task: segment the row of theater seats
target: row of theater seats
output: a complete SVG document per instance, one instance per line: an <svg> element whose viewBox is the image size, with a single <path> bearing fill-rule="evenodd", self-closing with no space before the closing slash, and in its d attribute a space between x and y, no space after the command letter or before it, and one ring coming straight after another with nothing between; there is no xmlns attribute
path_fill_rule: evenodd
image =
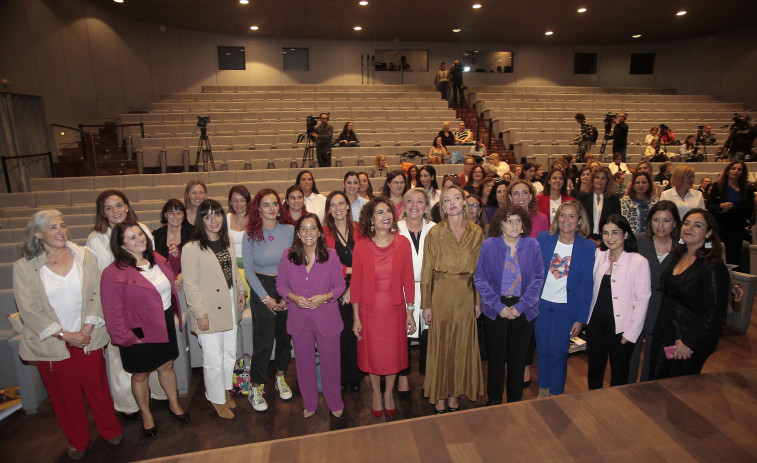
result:
<svg viewBox="0 0 757 463"><path fill-rule="evenodd" d="M440 99L438 92L415 99L401 99L397 98L372 100L362 98L358 93L354 99L290 100L225 101L212 101L200 100L188 102L159 102L151 104L152 112L165 113L195 111L199 109L214 112L242 112L269 111L273 110L280 111L309 111L326 105L336 111L342 111L352 109L406 109L410 110L443 109L447 107L447 102Z"/></svg>

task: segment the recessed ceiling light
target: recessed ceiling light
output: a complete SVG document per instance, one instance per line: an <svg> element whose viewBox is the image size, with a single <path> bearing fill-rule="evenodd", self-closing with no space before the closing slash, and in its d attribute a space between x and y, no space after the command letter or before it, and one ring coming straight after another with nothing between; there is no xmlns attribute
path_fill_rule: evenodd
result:
<svg viewBox="0 0 757 463"><path fill-rule="evenodd" d="M585 8L580 8L576 11L579 13L584 13L588 10Z"/></svg>
<svg viewBox="0 0 757 463"><path fill-rule="evenodd" d="M358 31L362 30L362 27L360 26L355 26L353 29L356 31Z"/></svg>
<svg viewBox="0 0 757 463"><path fill-rule="evenodd" d="M687 14L687 12L683 10L681 11L679 11L675 14L678 16L682 16Z"/></svg>
<svg viewBox="0 0 757 463"><path fill-rule="evenodd" d="M452 32L457 33L461 32L461 29L457 28L456 29L452 29Z"/></svg>
<svg viewBox="0 0 757 463"><path fill-rule="evenodd" d="M239 0L239 3L244 5L249 4L249 0Z"/></svg>
<svg viewBox="0 0 757 463"><path fill-rule="evenodd" d="M368 1L364 0L363 0L359 2L359 5L364 6L368 5Z"/></svg>
<svg viewBox="0 0 757 463"><path fill-rule="evenodd" d="M479 9L483 6L479 3L476 3L472 5L472 8L477 9Z"/></svg>
<svg viewBox="0 0 757 463"><path fill-rule="evenodd" d="M259 28L259 27L254 25L250 27L250 29L255 31L260 29Z"/></svg>
<svg viewBox="0 0 757 463"><path fill-rule="evenodd" d="M641 37L641 34L636 34L632 36L632 38L636 39Z"/></svg>
<svg viewBox="0 0 757 463"><path fill-rule="evenodd" d="M124 0L114 0L115 3L124 3Z"/></svg>
<svg viewBox="0 0 757 463"><path fill-rule="evenodd" d="M554 34L554 32L552 31L549 31L545 32L546 37L547 36L550 36Z"/></svg>

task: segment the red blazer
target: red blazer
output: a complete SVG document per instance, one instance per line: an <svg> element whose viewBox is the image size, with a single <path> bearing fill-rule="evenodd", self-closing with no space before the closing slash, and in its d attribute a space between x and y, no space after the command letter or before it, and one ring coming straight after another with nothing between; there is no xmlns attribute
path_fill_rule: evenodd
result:
<svg viewBox="0 0 757 463"><path fill-rule="evenodd" d="M328 228L324 224L323 230L323 234L326 246L330 248L335 249L335 238L330 235ZM353 222L353 239L356 245L358 241L363 240L363 236L360 233L358 224L355 222ZM347 266L343 266L343 277L346 278L347 274Z"/></svg>
<svg viewBox="0 0 757 463"><path fill-rule="evenodd" d="M396 305L415 302L415 285L410 241L402 235L396 234L392 246L396 246L393 257L391 274L394 276L391 291L391 304ZM373 258L373 254L368 246L376 246L371 239L363 239L356 243L353 253L353 268L350 298L352 303L373 302L375 298L375 288L376 270Z"/></svg>
<svg viewBox="0 0 757 463"><path fill-rule="evenodd" d="M168 343L168 338L162 299L155 287L134 267L119 268L114 261L103 271L101 282L101 299L106 326L111 338L112 343L124 347L134 345L139 338L130 330L140 327L144 334L141 343ZM182 319L178 296L174 283L174 273L165 259L159 253L153 252L156 264L171 283L172 295L172 307L181 324Z"/></svg>
<svg viewBox="0 0 757 463"><path fill-rule="evenodd" d="M539 212L544 213L549 219L550 213L550 197L547 195L541 194L537 196L537 204ZM576 198L566 195L561 195L561 203L562 203L568 200L573 200Z"/></svg>

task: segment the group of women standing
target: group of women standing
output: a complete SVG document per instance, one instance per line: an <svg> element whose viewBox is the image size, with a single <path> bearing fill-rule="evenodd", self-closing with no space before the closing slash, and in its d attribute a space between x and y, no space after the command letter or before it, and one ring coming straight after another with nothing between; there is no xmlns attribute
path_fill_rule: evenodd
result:
<svg viewBox="0 0 757 463"><path fill-rule="evenodd" d="M166 394L169 413L184 424L191 419L179 403L173 361L178 355L175 320L182 326L181 291L185 299L190 328L202 347L206 397L221 418L231 419L236 405L230 393L238 326L249 296L252 315L253 347L249 401L257 412L269 408L264 393L270 358L274 358L274 387L283 401L293 397L285 378L293 343L304 417L311 417L318 409L317 354L326 404L336 418L343 414L342 390L359 390L364 373L371 379L373 415L396 414L393 390L398 375L398 391L409 391L409 337L429 329L423 392L438 414L459 409L460 395L473 400L485 393L477 331L482 326L489 365L488 404L521 400L532 331L535 335L540 397L561 394L565 387L569 341L587 325L590 389L601 387L608 358L611 366L611 386L635 380L643 348L642 380L698 372L715 348L729 284L721 256L718 223L735 224L735 211L749 208L744 166L735 163L713 193L710 211L693 207L680 221L676 204L662 199L630 224L610 199L606 169L592 170L577 201L568 196L564 171L552 169L541 197L527 180L492 185L488 212L482 199L471 202L452 176L439 192L432 166L419 168L415 187L409 187L402 172L388 174L383 194L373 197L360 174L347 172L344 189L321 199L311 172L303 170L281 204L278 192L263 188L253 197L241 184L230 189L228 216L199 180L188 182L184 202L170 199L160 212L163 226L150 235L121 191L107 190L96 199L96 224L85 249L69 242L64 217L55 210L40 211L30 219L23 257L14 266L14 289L27 333L21 348L22 359L37 361L61 427L69 440L69 456L81 457L89 444L83 390L102 436L116 444L122 430L113 410L141 419L145 437L155 438L158 428L149 406L150 392ZM110 339L110 388L105 377L104 349ZM638 196L648 195L649 175L639 175ZM428 220L437 201L439 223ZM155 385L147 383L152 371L158 376ZM645 233L638 233L638 223L646 223Z"/></svg>

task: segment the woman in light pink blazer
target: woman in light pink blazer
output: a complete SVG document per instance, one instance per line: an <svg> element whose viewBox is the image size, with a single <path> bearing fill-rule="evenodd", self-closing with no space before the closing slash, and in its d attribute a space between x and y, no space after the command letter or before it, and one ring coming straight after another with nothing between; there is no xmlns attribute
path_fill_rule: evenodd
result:
<svg viewBox="0 0 757 463"><path fill-rule="evenodd" d="M618 214L609 215L601 231L602 240L595 259L593 293L590 320L587 326L588 385L589 389L598 389L603 387L605 368L609 357L611 369L611 386L627 384L630 360L634 347L643 327L651 293L651 281L649 265L646 259L637 252L637 245L632 228L624 217Z"/></svg>

